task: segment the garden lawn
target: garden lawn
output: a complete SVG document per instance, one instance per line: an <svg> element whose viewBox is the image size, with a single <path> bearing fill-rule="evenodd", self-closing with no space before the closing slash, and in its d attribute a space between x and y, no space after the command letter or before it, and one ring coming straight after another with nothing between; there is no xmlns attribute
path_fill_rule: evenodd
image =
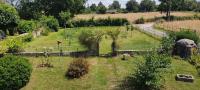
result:
<svg viewBox="0 0 200 90"><path fill-rule="evenodd" d="M141 56L137 56L133 58L128 60L129 61L124 61L120 60L120 57L112 58L87 58L90 64L90 70L88 74L79 79L70 80L65 77L65 74L69 65L74 59L69 57L50 57L50 61L54 68L38 68L37 65L41 64L43 59L42 57L37 58L33 57L29 57L30 61L32 64L33 70L30 81L22 90L112 90L117 88L124 83L121 82L127 77L131 75L135 72L137 64L144 60ZM195 68L187 62L185 61L178 60L174 60L173 59L171 68L167 70L169 72L163 73L163 75L166 79L164 85L166 90L199 90L200 86L199 84L200 82L200 77L197 76L197 72ZM195 79L195 83L190 83L175 81L175 75L179 73L181 73L194 75ZM125 88L121 90L127 90L127 88Z"/></svg>
<svg viewBox="0 0 200 90"><path fill-rule="evenodd" d="M65 77L65 74L69 65L73 60L73 58L65 57L52 57L50 60L54 67L55 68L38 68L37 65L41 64L43 58L38 58L32 57L34 58L29 58L31 63L32 63L33 70L30 81L27 86L21 89L24 90L107 90L117 88L120 82L119 81L123 80L126 76L130 75L135 69L138 61L144 60L140 57L138 57L129 61L123 61L119 59L121 58L107 58L109 59L103 58L88 58L89 64L90 62L90 67L89 74L86 75L80 79L78 79L70 80Z"/></svg>
<svg viewBox="0 0 200 90"><path fill-rule="evenodd" d="M47 47L48 48L52 48L54 52L55 51L58 51L57 41L61 41L62 42L61 46L64 51L75 51L86 50L86 48L79 43L78 38L82 31L85 30L100 30L103 32L107 31L108 30L115 30L120 29L121 31L121 33L117 42L118 42L118 49L123 50L149 50L153 48L157 48L158 47L160 42L149 36L136 30L132 31L127 31L126 32L125 27L81 27L83 28L79 28L65 29L67 30L62 29L57 32L50 33L49 36L42 36L33 40L32 42L25 44L25 51L43 51L43 48ZM100 53L107 53L111 52L111 46L112 40L109 36L105 35L102 39L100 43Z"/></svg>

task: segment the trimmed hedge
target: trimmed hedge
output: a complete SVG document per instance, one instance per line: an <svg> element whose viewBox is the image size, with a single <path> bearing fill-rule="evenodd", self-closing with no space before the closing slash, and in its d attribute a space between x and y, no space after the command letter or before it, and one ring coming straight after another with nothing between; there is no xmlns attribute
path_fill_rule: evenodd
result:
<svg viewBox="0 0 200 90"><path fill-rule="evenodd" d="M23 87L29 82L31 74L32 69L31 65L28 61L27 59L15 56L5 56L2 58L0 58L0 89L3 90L18 90Z"/></svg>
<svg viewBox="0 0 200 90"><path fill-rule="evenodd" d="M123 18L111 18L110 17L103 19L104 18L96 19L92 18L88 20L76 20L72 21L73 26L76 27L82 27L97 26L120 26L124 25L129 24L129 21L127 19Z"/></svg>

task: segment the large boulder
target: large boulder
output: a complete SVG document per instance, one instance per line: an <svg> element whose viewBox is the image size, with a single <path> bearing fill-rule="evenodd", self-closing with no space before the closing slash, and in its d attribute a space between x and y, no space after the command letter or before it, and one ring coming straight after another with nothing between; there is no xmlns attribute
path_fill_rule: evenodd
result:
<svg viewBox="0 0 200 90"><path fill-rule="evenodd" d="M193 53L194 50L197 50L197 46L193 40L187 39L181 39L177 41L174 47L173 51L173 55L177 55L181 57L182 58L190 58Z"/></svg>
<svg viewBox="0 0 200 90"><path fill-rule="evenodd" d="M4 39L6 36L6 34L2 31L0 29L0 40Z"/></svg>

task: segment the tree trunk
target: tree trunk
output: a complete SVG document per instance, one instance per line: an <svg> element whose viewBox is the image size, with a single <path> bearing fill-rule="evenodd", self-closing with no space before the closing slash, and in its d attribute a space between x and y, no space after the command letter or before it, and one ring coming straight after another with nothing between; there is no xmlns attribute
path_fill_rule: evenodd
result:
<svg viewBox="0 0 200 90"><path fill-rule="evenodd" d="M111 46L112 48L112 56L116 56L117 55L116 50L116 41L113 41Z"/></svg>

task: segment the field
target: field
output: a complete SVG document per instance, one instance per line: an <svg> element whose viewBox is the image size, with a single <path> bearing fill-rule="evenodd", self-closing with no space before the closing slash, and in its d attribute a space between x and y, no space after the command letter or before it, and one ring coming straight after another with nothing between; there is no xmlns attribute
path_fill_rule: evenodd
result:
<svg viewBox="0 0 200 90"><path fill-rule="evenodd" d="M180 31L180 29L184 29L182 28L187 29L196 30L200 35L200 20L186 20L184 21L178 21L166 22L156 25L156 27L167 30L174 31Z"/></svg>
<svg viewBox="0 0 200 90"><path fill-rule="evenodd" d="M93 17L96 19L99 18L109 18L107 17L116 18L126 18L131 22L132 22L142 17L146 19L157 17L165 16L164 12L162 15L160 12L147 12L145 13L129 13L125 14L121 13L117 14L82 14L75 16L75 19L89 19ZM194 12L173 12L172 15L177 16L191 16L195 14Z"/></svg>
<svg viewBox="0 0 200 90"><path fill-rule="evenodd" d="M37 65L41 64L43 58L41 57L37 58L33 57L29 57L30 61L32 64L33 70L32 75L30 81L27 86L21 89L24 90L75 90L119 90L126 90L128 89L119 87L125 83L121 82L127 77L133 75L136 69L137 63L139 63L144 60L141 56L137 56L133 58L132 58L128 61L123 61L119 58L121 57L111 58L87 58L91 66L90 67L90 73L80 79L68 80L65 76L66 71L68 66L71 61L73 61L73 58L67 57L50 57L51 62L54 66L54 68L38 68ZM162 73L165 77L165 82L164 87L165 85L166 90L199 90L200 77L197 76L197 73L195 67L191 65L187 62L179 60L173 60L171 68L166 72L168 73ZM195 81L192 85L191 83L179 82L175 81L174 76L179 73L191 74L195 76Z"/></svg>
<svg viewBox="0 0 200 90"><path fill-rule="evenodd" d="M70 51L85 50L84 46L80 45L78 39L79 34L80 36L81 31L86 30L99 30L103 31L110 30L116 30L120 28L121 32L120 37L118 40L118 45L120 50L149 50L153 48L157 48L158 47L160 42L151 37L136 30L132 31L126 31L124 27L82 27L84 28L79 28L63 30L63 29L58 32L51 33L49 36L43 36L36 39L29 43L25 44L24 49L25 47L25 51L42 51L44 47L51 48L53 48L53 51L58 51L57 41L59 41L63 42L61 46L65 51ZM100 53L107 53L111 52L111 43L112 41L110 37L108 36L104 36L100 44ZM65 33L67 37L69 38L65 39ZM69 33L72 36L68 36Z"/></svg>

